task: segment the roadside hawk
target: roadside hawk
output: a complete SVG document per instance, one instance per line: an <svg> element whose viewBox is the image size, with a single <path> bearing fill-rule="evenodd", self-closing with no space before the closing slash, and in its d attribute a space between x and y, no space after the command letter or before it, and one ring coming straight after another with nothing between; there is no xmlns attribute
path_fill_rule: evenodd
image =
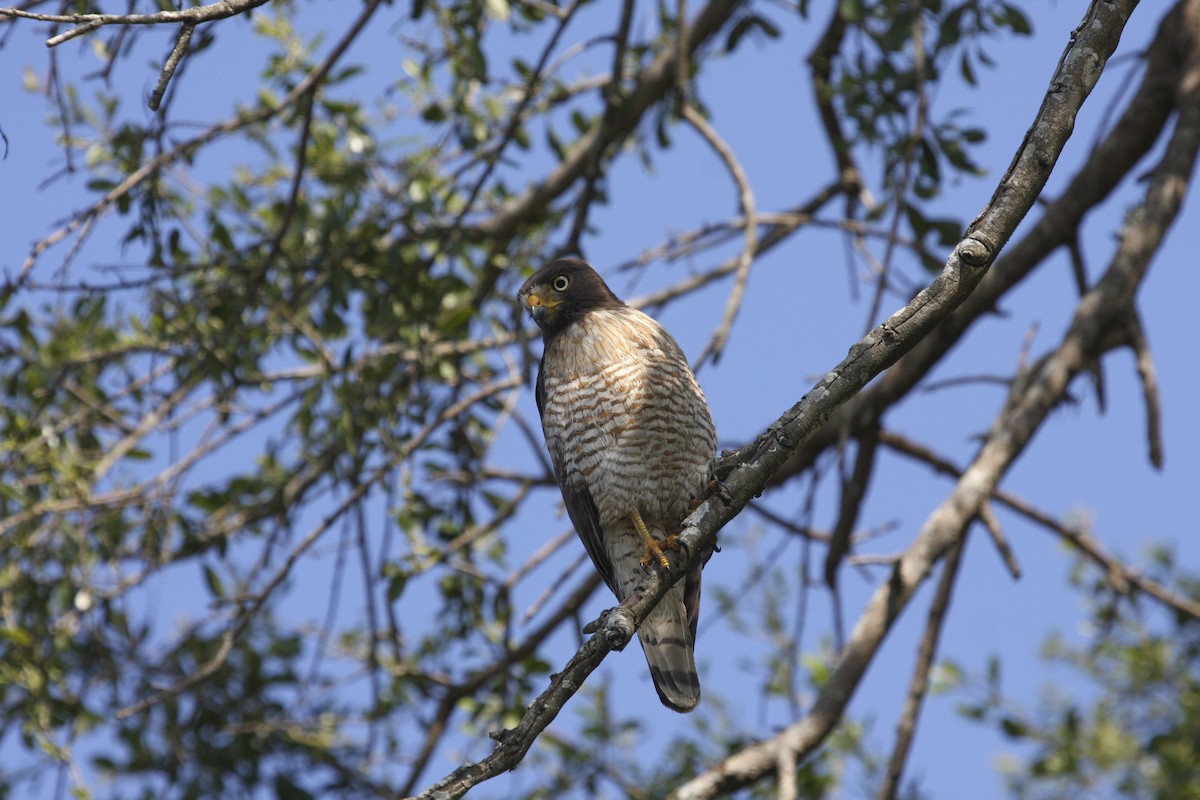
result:
<svg viewBox="0 0 1200 800"><path fill-rule="evenodd" d="M716 447L716 433L704 395L678 344L656 320L620 301L588 263L566 257L552 262L525 282L517 296L543 333L544 351L535 389L547 447L569 516L595 566L619 601L632 603L642 570L653 564L669 568L662 550L674 548L685 517L705 494ZM701 698L694 657L702 572L699 565L669 591L637 630L659 698L668 707L683 713L694 709Z"/></svg>

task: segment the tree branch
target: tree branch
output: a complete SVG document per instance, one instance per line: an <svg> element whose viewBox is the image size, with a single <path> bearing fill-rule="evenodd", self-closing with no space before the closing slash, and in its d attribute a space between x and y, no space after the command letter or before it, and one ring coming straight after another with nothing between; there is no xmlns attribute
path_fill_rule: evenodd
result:
<svg viewBox="0 0 1200 800"><path fill-rule="evenodd" d="M320 83L357 37L381 4L383 0L368 0L347 31L321 63L311 71L278 103L247 114L242 114L212 126L200 134L145 162L90 207L74 215L70 221L36 243L24 262L17 278L0 288L0 301L4 300L23 285L42 253L82 228L90 225L138 186L165 167L192 154L199 148L230 133L270 120ZM14 9L0 9L1 14ZM258 4L266 0L251 0Z"/></svg>
<svg viewBox="0 0 1200 800"><path fill-rule="evenodd" d="M744 170L732 150L717 133L700 112L686 101L681 110L683 118L691 124L723 161L738 190L739 204L744 223L743 247L736 260L734 285L729 296L721 323L696 363L697 370L709 358L715 366L720 359L743 300L751 266L758 247L758 223L755 198Z"/></svg>
<svg viewBox="0 0 1200 800"><path fill-rule="evenodd" d="M1020 515L1056 534L1106 571L1115 590L1126 594L1131 586L1160 601L1177 612L1200 620L1200 603L1173 591L1124 564L1118 559L1108 554L1097 540L1085 530L1070 527L1009 492L997 489L991 498ZM930 466L937 472L958 478L962 473L961 468L929 449L893 432L883 431L880 436L881 443L895 451Z"/></svg>
<svg viewBox="0 0 1200 800"><path fill-rule="evenodd" d="M674 45L663 50L650 66L643 70L631 92L625 97L605 134L614 142L624 138L632 132L647 110L669 90L674 80L677 48L682 47L690 55L720 30L741 4L743 0L713 0L704 7L691 24L679 23L687 26ZM529 187L506 203L492 216L477 225L477 234L484 239L505 240L513 235L520 223L558 197L585 172L602 131L598 126L581 137L554 170L543 180Z"/></svg>
<svg viewBox="0 0 1200 800"><path fill-rule="evenodd" d="M1005 242L1034 203L1069 137L1075 116L1115 48L1136 0L1095 1L1059 64L1049 92L997 194L951 254L941 274L904 307L852 347L848 356L752 444L723 457L716 468L724 490L703 503L689 516L678 539L681 547L669 573L650 572L630 608L620 606L606 613L596 631L530 707L516 728L494 735L501 743L482 763L463 765L425 792L421 798L456 798L481 782L515 766L582 683L610 651L623 648L636 628L671 585L712 552L718 531L764 488L770 478L840 407L952 313L982 279L999 246ZM838 719L888 627L934 562L957 536L952 525L935 517L917 542L859 622L830 683L797 734L785 732L790 747L798 737L807 751L821 742ZM752 782L762 775L761 754L749 748L683 787L680 797L705 797ZM933 549L920 545L934 536L947 541ZM664 67L664 80L670 80L670 71Z"/></svg>
<svg viewBox="0 0 1200 800"><path fill-rule="evenodd" d="M35 20L77 26L46 41L47 47L54 47L105 25L139 25L172 24L194 25L238 15L265 4L270 0L219 0L210 4L183 9L146 14L81 14L59 15L34 13L14 8L0 8L0 17Z"/></svg>
<svg viewBox="0 0 1200 800"><path fill-rule="evenodd" d="M897 726L896 741L883 782L876 795L876 800L893 800L897 795L901 779L915 733L917 721L928 689L930 671L934 662L947 608L950 602L966 542L964 537L956 543L947 554L934 598L930 606L925 631L919 646L917 662L914 669L904 707Z"/></svg>

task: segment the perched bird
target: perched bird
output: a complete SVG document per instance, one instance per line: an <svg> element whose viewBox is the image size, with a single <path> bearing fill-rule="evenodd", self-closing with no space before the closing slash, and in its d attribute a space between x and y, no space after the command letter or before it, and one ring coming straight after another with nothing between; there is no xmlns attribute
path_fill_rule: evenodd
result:
<svg viewBox="0 0 1200 800"><path fill-rule="evenodd" d="M536 384L536 397L548 449L569 517L599 573L620 601L631 603L643 569L652 564L670 568L663 550L674 548L685 517L705 494L716 447L716 433L704 395L678 344L656 320L620 301L587 262L566 257L552 262L525 281L517 296L543 333L544 351ZM670 589L637 630L657 692L664 705L683 713L695 708L701 696L694 655L702 573L699 565Z"/></svg>

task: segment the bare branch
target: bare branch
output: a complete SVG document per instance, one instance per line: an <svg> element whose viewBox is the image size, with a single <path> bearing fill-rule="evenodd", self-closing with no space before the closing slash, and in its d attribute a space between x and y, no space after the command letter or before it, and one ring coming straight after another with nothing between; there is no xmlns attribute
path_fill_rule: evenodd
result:
<svg viewBox="0 0 1200 800"><path fill-rule="evenodd" d="M1126 594L1131 586L1160 601L1178 612L1200 620L1200 604L1185 596L1172 591L1108 554L1103 547L1087 530L1068 526L1009 492L998 490L992 494L992 499L1060 537L1083 553L1088 558L1104 569L1115 589ZM958 478L962 473L961 469L940 455L894 432L884 431L881 435L881 442L895 451L933 467L935 471Z"/></svg>
<svg viewBox="0 0 1200 800"><path fill-rule="evenodd" d="M1129 323L1129 344L1135 355L1137 373L1143 389L1143 397L1146 409L1146 430L1149 462L1160 471L1164 464L1164 450L1161 417L1161 398L1155 365L1140 317L1135 311Z"/></svg>
<svg viewBox="0 0 1200 800"><path fill-rule="evenodd" d="M866 322L866 329L873 327L882 307L882 300L889 283L889 278L898 240L900 222L908 206L907 194L912 183L912 175L918 147L924 136L927 121L929 100L925 83L927 54L924 43L924 0L914 0L912 11L913 77L917 99L912 131L908 133L901 175L897 186L891 223L877 280Z"/></svg>
<svg viewBox="0 0 1200 800"><path fill-rule="evenodd" d="M77 26L46 41L47 47L53 47L106 25L141 25L170 24L195 25L245 13L270 1L268 0L220 0L206 5L149 14L81 14L59 15L34 13L14 8L0 8L0 17L19 18Z"/></svg>
<svg viewBox="0 0 1200 800"><path fill-rule="evenodd" d="M555 613L535 630L519 645L509 650L505 655L485 668L472 673L464 682L451 686L439 702L432 721L426 724L427 734L404 787L400 790L400 796L406 796L413 792L439 740L460 700L473 694L489 680L500 674L518 660L532 654L539 645L565 621L573 617L601 584L599 573L593 573L582 582ZM439 797L462 796L449 794L431 794L432 788L421 796Z"/></svg>
<svg viewBox="0 0 1200 800"><path fill-rule="evenodd" d="M777 774L778 790L775 800L796 800L797 795L796 758L793 752L785 750L780 750L776 770Z"/></svg>
<svg viewBox="0 0 1200 800"><path fill-rule="evenodd" d="M976 290L933 334L923 339L875 384L848 404L772 480L774 486L807 469L817 455L835 444L848 431L850 435L879 420L883 413L922 381L929 372L977 321L995 312L999 300L1057 248L1066 244L1087 213L1106 199L1149 151L1163 132L1175 106L1173 92L1181 59L1174 34L1179 27L1180 10L1179 5L1164 17L1146 57L1147 67L1138 89L1118 121L1057 199L1046 205L1042 215L1023 238L1008 245ZM1057 84L1053 98L1062 97Z"/></svg>
<svg viewBox="0 0 1200 800"><path fill-rule="evenodd" d="M680 799L710 798L753 783L772 770L781 748L792 749L801 758L815 750L835 726L888 631L939 558L960 539L1008 467L1026 446L1045 417L1062 398L1071 379L1087 364L1091 349L1099 343L1101 327L1117 307L1122 310L1145 271L1151 251L1141 260L1116 258L1108 274L1084 300L1061 348L1012 406L1008 408L948 498L933 512L884 585L880 586L863 613L809 714L769 740L747 747L679 788L673 796ZM886 331L920 313L923 295L935 294L959 256L967 265L989 261L1034 201L1046 178L1042 171L1055 162L1069 134L1073 119L1117 44L1121 30L1137 3L1130 0L1122 3L1094 2L1064 55L1037 118L996 195L957 248L941 278L881 327ZM738 466L724 484L737 499L737 477L751 467ZM1146 205L1169 199L1156 195L1167 175L1159 173ZM810 395L822 400L828 377ZM1200 137L1200 125L1195 125L1188 135Z"/></svg>
<svg viewBox="0 0 1200 800"><path fill-rule="evenodd" d="M842 191L841 184L834 183L822 188L814 197L795 211L778 218L778 222L757 239L754 256L759 257L785 241L803 225L811 222L811 215L835 197ZM627 299L628 304L638 308L657 307L676 297L686 294L735 272L741 262L739 258L731 258L709 271L688 277L674 285L654 293Z"/></svg>
<svg viewBox="0 0 1200 800"><path fill-rule="evenodd" d="M953 545L946 556L935 595L931 604L904 707L897 725L896 741L883 782L876 795L876 800L892 800L897 796L904 767L907 760L915 733L917 721L928 689L930 671L933 665L947 609L951 599L966 542L965 537Z"/></svg>
<svg viewBox="0 0 1200 800"><path fill-rule="evenodd" d="M185 23L181 28L179 35L168 58L164 64L158 81L149 100L149 106L154 112L158 110L169 83L188 48L196 26L192 23Z"/></svg>
<svg viewBox="0 0 1200 800"><path fill-rule="evenodd" d="M668 91L674 79L677 48L682 47L690 54L700 47L723 26L741 4L743 0L713 0L702 8L675 45L667 48L637 76L637 82L620 107L607 134L615 141L628 135L642 118L643 114ZM590 162L590 156L601 133L600 128L595 128L581 137L562 161L548 176L505 203L496 214L480 223L476 230L483 239L502 240L511 236L520 222L568 189L584 172Z"/></svg>
<svg viewBox="0 0 1200 800"><path fill-rule="evenodd" d="M604 105L599 124L598 133L593 142L583 177L583 185L574 204L575 208L574 220L564 245L559 249L559 253L566 255L582 253L581 239L587 227L587 222L597 183L601 176L601 167L605 151L613 141L611 131L623 101L622 83L625 73L625 61L635 4L634 0L623 0L622 7L617 29L613 35L613 63L609 80L603 88L602 96ZM682 47L676 47L681 56L684 52Z"/></svg>
<svg viewBox="0 0 1200 800"><path fill-rule="evenodd" d="M982 522L1011 576L1016 580L1021 577L1021 569L999 522L989 502L983 502L980 507L979 518Z"/></svg>
<svg viewBox="0 0 1200 800"><path fill-rule="evenodd" d="M734 284L729 295L722 321L694 366L698 370L710 357L714 366L718 363L743 300L751 266L758 247L758 224L755 198L744 170L732 150L699 112L689 103L684 103L681 114L701 135L723 161L738 190L739 204L744 221L744 236L742 249L736 260Z"/></svg>
<svg viewBox="0 0 1200 800"><path fill-rule="evenodd" d="M832 64L841 47L846 31L846 22L840 12L840 7L835 6L825 31L807 60L811 70L813 90L820 118L839 170L839 182L847 188L847 218L853 217L853 208L856 203L860 203L870 210L875 206L858 167L854 160L849 143L842 131L841 123L833 104Z"/></svg>

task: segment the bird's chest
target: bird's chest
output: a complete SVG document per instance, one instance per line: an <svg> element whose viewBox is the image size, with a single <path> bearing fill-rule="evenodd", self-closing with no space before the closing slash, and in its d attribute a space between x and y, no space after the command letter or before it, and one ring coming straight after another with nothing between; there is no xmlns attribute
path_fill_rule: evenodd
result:
<svg viewBox="0 0 1200 800"><path fill-rule="evenodd" d="M645 354L622 353L612 358L580 360L569 354L547 359L543 377L544 393L543 423L549 448L557 469L573 486L590 482L635 456L633 438L646 419L660 405L651 374L655 369L655 360Z"/></svg>
<svg viewBox="0 0 1200 800"><path fill-rule="evenodd" d="M663 516L682 516L684 503L705 482L712 444L705 432L712 430L703 398L677 348L657 346L655 341L616 336L599 325L590 330L580 330L548 347L543 365L543 428L558 479L567 486L588 490L603 518L626 516L632 508ZM699 422L691 418L702 413L705 419Z"/></svg>

